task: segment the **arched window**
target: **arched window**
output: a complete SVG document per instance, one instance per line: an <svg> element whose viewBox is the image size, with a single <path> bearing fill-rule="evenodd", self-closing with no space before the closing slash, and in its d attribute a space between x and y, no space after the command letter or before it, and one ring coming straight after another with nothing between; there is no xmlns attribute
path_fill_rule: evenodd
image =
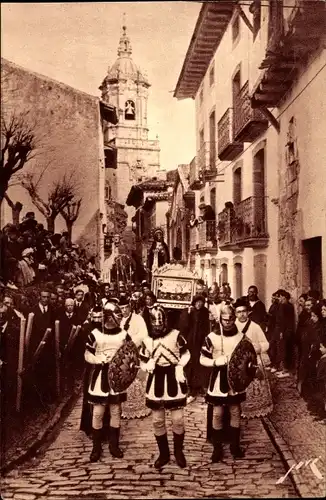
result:
<svg viewBox="0 0 326 500"><path fill-rule="evenodd" d="M125 120L135 120L136 115L135 110L135 104L133 100L129 99L128 99L125 104Z"/></svg>

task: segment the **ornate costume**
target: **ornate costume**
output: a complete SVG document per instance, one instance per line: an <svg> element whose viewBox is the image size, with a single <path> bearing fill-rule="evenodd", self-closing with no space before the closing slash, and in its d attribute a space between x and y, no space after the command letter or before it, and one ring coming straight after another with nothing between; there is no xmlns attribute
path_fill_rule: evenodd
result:
<svg viewBox="0 0 326 500"><path fill-rule="evenodd" d="M267 415L272 411L273 407L272 397L269 383L263 360L261 355L267 352L269 344L263 331L259 325L249 319L249 320L242 324L239 320L235 320L238 330L245 334L252 342L257 354L260 377L255 378L249 386L246 392L246 400L241 404L242 417L247 418L263 417Z"/></svg>
<svg viewBox="0 0 326 500"><path fill-rule="evenodd" d="M150 414L151 410L145 405L145 390L146 384L145 380L146 376L144 372L140 370L137 377L127 390L127 401L123 402L122 407L122 418L130 419L137 418L142 418ZM128 318L122 318L121 327L126 330L137 347L140 347L143 341L148 337L148 333L145 321L140 315L132 311Z"/></svg>
<svg viewBox="0 0 326 500"><path fill-rule="evenodd" d="M169 462L170 456L165 419L165 410L170 408L171 412L174 441L174 454L178 465L182 468L186 466L186 460L183 452L184 432L184 421L183 408L186 404L187 386L184 374L184 366L188 363L190 356L185 338L177 330L167 328L167 319L163 308L155 305L151 310L152 327L149 338L145 339L141 347L140 356L143 369L149 373L146 389L146 405L152 409L154 433L158 444L160 454L154 465L159 469Z"/></svg>
<svg viewBox="0 0 326 500"><path fill-rule="evenodd" d="M251 344L248 340L243 342L243 333L239 332L235 324L235 312L233 307L229 305L225 305L221 309L220 319L221 323L216 323L214 331L207 336L204 342L201 352L200 363L205 366L212 367L206 398L207 403L213 406L213 417L211 437L214 448L212 456L212 463L217 462L221 460L223 456L223 418L225 405L228 406L230 413L230 450L234 458L239 458L243 457L244 453L240 446L240 422L241 410L240 403L244 401L246 397L246 393L243 384L239 384L241 388L236 392L234 381L236 380L235 373L228 373L229 365L236 366L235 360L241 361L241 358L247 354L246 349L251 348L254 358L256 358L254 350Z"/></svg>
<svg viewBox="0 0 326 500"><path fill-rule="evenodd" d="M109 381L109 371L110 363L119 349L122 347L127 340L131 340L127 332L119 327L121 321L122 315L120 308L115 303L107 302L104 307L103 313L100 309L92 312L98 315L103 314L102 325L98 324L89 334L86 344L85 359L90 367L88 371L88 385L87 398L89 403L93 406L92 413L92 425L93 447L90 459L91 463L98 461L102 453L103 427L103 422L107 415L107 409L109 408L110 415L109 438L110 442L109 446L110 452L114 457L123 458L123 453L119 446L121 411L121 403L126 400L126 391L118 392L113 390Z"/></svg>

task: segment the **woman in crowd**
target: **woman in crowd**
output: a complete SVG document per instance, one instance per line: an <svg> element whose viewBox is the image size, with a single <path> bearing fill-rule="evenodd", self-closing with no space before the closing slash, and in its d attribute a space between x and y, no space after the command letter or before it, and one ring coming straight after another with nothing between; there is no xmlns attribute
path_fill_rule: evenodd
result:
<svg viewBox="0 0 326 500"><path fill-rule="evenodd" d="M302 330L300 351L301 353L300 361L298 371L298 390L300 394L304 395L309 393L309 390L313 390L314 381L316 380L316 366L319 356L320 339L322 338L322 324L320 316L320 310L318 306L312 305L310 309L310 304L307 305L307 300L306 305L307 310L310 310L310 318L306 322Z"/></svg>

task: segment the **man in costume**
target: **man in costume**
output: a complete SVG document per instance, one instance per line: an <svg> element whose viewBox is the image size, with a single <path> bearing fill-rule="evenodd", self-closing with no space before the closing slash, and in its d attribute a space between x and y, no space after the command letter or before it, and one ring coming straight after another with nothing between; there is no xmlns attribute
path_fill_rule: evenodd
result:
<svg viewBox="0 0 326 500"><path fill-rule="evenodd" d="M237 319L235 323L239 331L246 335L248 339L252 342L258 358L259 376L249 385L246 395L246 400L242 405L242 416L246 418L252 418L265 416L272 411L273 407L272 397L262 355L268 352L269 344L261 327L249 318L248 304L245 297L237 300L234 305Z"/></svg>
<svg viewBox="0 0 326 500"><path fill-rule="evenodd" d="M85 359L91 366L89 377L88 396L88 401L93 407L92 422L93 447L89 461L94 462L98 461L102 452L102 435L103 421L107 405L109 405L110 415L110 427L109 431L110 435L109 449L112 456L119 458L123 458L123 453L119 446L121 414L121 403L126 400L126 392L116 393L109 387L108 376L109 363L117 351L129 337L126 331L120 328L120 324L122 317L121 309L115 304L111 302L107 302L103 309L103 328L96 327L89 334L86 344Z"/></svg>
<svg viewBox="0 0 326 500"><path fill-rule="evenodd" d="M159 456L154 465L158 470L170 461L170 454L167 435L166 422L166 409L171 410L172 423L174 442L174 454L177 464L182 468L186 467L186 461L183 451L183 446L185 433L184 422L184 406L186 405L187 387L184 369L190 358L190 354L185 340L178 330L169 327L164 309L156 304L151 310L152 329L148 338L144 340L140 352L141 366L143 370L149 373L146 390L146 404L152 411L154 432L159 450Z"/></svg>
<svg viewBox="0 0 326 500"><path fill-rule="evenodd" d="M230 413L230 451L234 458L242 458L244 453L240 446L240 428L241 408L240 403L245 400L246 392L235 393L231 388L228 381L228 364L231 356L234 350L242 339L244 335L237 328L235 324L236 318L234 308L230 305L224 305L221 310L220 319L220 323L215 323L215 329L205 339L201 352L200 363L204 366L213 367L209 382L206 398L206 402L213 406L213 419L212 440L214 448L212 456L212 462L215 463L223 459L223 415L225 406L228 406Z"/></svg>
<svg viewBox="0 0 326 500"><path fill-rule="evenodd" d="M150 414L150 409L145 406L145 373L140 370L137 377L127 390L127 401L122 404L122 418L132 419L133 418L141 418ZM133 311L132 310L131 300L126 297L120 297L119 305L121 309L123 316L120 326L127 332L138 349L141 345L146 337L148 337L148 332L146 324L142 316Z"/></svg>

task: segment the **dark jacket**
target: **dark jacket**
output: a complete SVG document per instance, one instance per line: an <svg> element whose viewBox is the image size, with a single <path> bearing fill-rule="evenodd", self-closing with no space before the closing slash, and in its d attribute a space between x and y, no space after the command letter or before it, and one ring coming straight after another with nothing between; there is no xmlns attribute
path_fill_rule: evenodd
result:
<svg viewBox="0 0 326 500"><path fill-rule="evenodd" d="M268 319L267 318L267 314L265 306L263 302L259 299L254 304L251 308L249 300L248 298L248 302L249 316L251 320L260 325L264 332L265 332Z"/></svg>
<svg viewBox="0 0 326 500"><path fill-rule="evenodd" d="M181 334L186 340L191 356L191 358L185 369L187 380L191 389L201 389L207 386L209 378L210 370L202 366L199 361L201 349L206 336L210 333L209 311L205 306L198 310L191 306L189 313L189 308L184 309L180 314L179 329Z"/></svg>

